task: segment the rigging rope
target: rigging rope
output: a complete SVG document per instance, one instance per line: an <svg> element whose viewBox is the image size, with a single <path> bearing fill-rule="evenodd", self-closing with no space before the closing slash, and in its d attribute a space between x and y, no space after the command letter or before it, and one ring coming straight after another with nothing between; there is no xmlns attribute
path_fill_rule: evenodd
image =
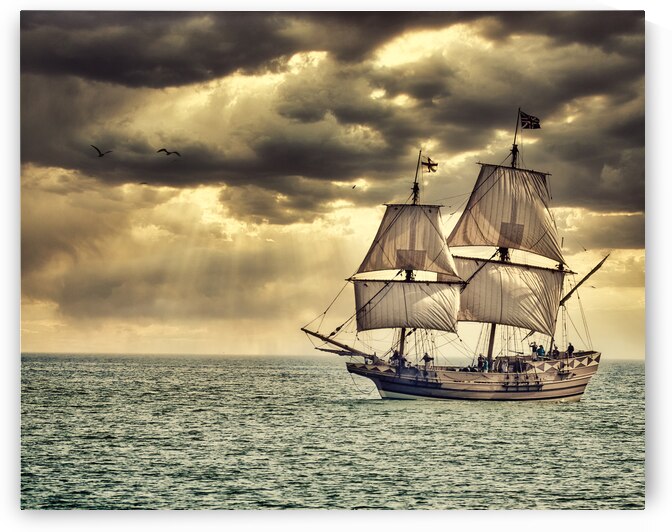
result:
<svg viewBox="0 0 672 532"><path fill-rule="evenodd" d="M588 344L583 338L579 332L571 317L571 315L567 314L567 316L577 335L582 342L583 344L587 346Z"/></svg>
<svg viewBox="0 0 672 532"><path fill-rule="evenodd" d="M588 326L584 310L578 290L576 293L577 297L577 301L579 302L579 306L581 313L584 328L588 342L588 346L591 350L593 348L592 344L592 340Z"/></svg>
<svg viewBox="0 0 672 532"><path fill-rule="evenodd" d="M348 284L347 280L338 293L322 314L317 316L312 320L305 325L304 324L304 328L306 328L313 323L319 318L322 318L319 325L318 324L317 331L320 328L326 315L326 314L338 298Z"/></svg>

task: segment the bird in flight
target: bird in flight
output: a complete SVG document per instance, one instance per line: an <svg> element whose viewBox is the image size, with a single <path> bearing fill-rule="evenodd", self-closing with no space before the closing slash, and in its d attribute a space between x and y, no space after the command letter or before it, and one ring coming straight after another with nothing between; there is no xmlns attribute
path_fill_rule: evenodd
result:
<svg viewBox="0 0 672 532"><path fill-rule="evenodd" d="M110 150L103 152L100 149L93 145L89 145L92 147L98 152L98 157L103 157L105 154L113 152Z"/></svg>
<svg viewBox="0 0 672 532"><path fill-rule="evenodd" d="M352 188L353 190L356 186L356 184L352 186Z"/></svg>
<svg viewBox="0 0 672 532"><path fill-rule="evenodd" d="M176 151L169 151L164 148L162 148L156 151L158 152L156 153L165 152L167 157L169 155L171 154L175 154L181 157L180 153Z"/></svg>

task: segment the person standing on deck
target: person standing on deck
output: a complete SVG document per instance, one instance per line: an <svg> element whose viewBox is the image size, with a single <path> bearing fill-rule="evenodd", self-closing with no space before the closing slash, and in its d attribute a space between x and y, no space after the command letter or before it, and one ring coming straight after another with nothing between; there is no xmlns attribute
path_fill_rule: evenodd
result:
<svg viewBox="0 0 672 532"><path fill-rule="evenodd" d="M424 355L421 360L424 364L424 371L428 371L431 362L434 360L433 357L429 356L427 352L425 352Z"/></svg>
<svg viewBox="0 0 672 532"><path fill-rule="evenodd" d="M394 351L391 357L390 356L390 361L392 364L393 365L398 365L399 363L399 352L396 350L394 350Z"/></svg>
<svg viewBox="0 0 672 532"><path fill-rule="evenodd" d="M482 368L483 373L488 372L488 359L486 358L484 358Z"/></svg>
<svg viewBox="0 0 672 532"><path fill-rule="evenodd" d="M483 369L484 358L481 353L480 355L479 353L478 360L478 366L477 364L478 371L482 371Z"/></svg>
<svg viewBox="0 0 672 532"><path fill-rule="evenodd" d="M543 347L543 345L539 345L539 346L537 349L537 355L538 359L543 360L545 357L545 351Z"/></svg>
<svg viewBox="0 0 672 532"><path fill-rule="evenodd" d="M574 351L574 347L571 342L568 345L567 349L567 353L568 357L572 357Z"/></svg>

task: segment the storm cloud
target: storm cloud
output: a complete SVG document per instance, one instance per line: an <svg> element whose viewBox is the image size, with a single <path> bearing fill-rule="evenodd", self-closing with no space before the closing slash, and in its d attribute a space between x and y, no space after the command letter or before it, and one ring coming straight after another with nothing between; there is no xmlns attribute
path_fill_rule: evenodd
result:
<svg viewBox="0 0 672 532"><path fill-rule="evenodd" d="M523 166L549 172L556 218L568 252L644 248L644 13L631 11L571 12L90 12L22 11L21 32L22 293L29 320L48 306L51 318L32 330L53 330L87 322L151 323L154 319L176 324L204 320L273 320L275 316L318 312L325 277L342 278L352 273L374 232L381 203L407 200L420 148L440 164L438 174L420 174L422 201L445 203L445 219L454 222L477 176L477 162L502 163L510 153L518 107L541 119L542 130L517 131ZM180 151L180 157L156 153L159 148ZM113 152L100 158L91 145ZM643 259L626 263L643 271Z"/></svg>
<svg viewBox="0 0 672 532"><path fill-rule="evenodd" d="M511 130L517 104L545 120L534 164L552 173L567 160L581 169L559 177L570 185L557 188L559 204L600 200L596 208L642 210L642 195L625 194L621 187L606 192L594 184L605 167L620 167L623 152L630 153L629 183L641 186L643 161L633 153L643 145L643 38L641 13L520 13L515 18L509 13L317 13L68 13L24 12L22 18L22 162L85 172L111 184L146 182L182 187L214 183L277 191L276 178L302 178L328 182L365 178L382 185L400 168L408 168L413 152L432 138L437 152L454 157L465 152L483 151L498 130ZM380 56L400 35L426 35L425 53L388 66ZM155 150L166 145L185 154L179 161L156 158ZM577 107L578 119L568 129L562 122L570 107ZM114 150L104 161L96 158L89 144ZM572 194L580 183L590 183L585 194ZM324 183L324 202L332 198L328 183ZM501 143L496 157L506 153L506 143ZM274 81L254 83L265 74ZM247 214L266 218L261 210ZM397 55L404 56L403 41Z"/></svg>

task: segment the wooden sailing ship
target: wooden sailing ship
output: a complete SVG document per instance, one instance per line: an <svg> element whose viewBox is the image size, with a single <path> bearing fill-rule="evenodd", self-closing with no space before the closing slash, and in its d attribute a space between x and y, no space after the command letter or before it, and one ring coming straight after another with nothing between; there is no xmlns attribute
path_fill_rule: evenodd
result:
<svg viewBox="0 0 672 532"><path fill-rule="evenodd" d="M346 365L349 372L373 380L382 398L416 398L482 400L579 400L599 364L601 354L593 349L575 350L570 343L561 351L555 347L558 315L583 282L600 268L606 257L592 271L565 293L565 278L572 274L565 262L550 207L549 174L519 167L517 140L519 122L537 129L539 120L518 111L510 165L481 164L478 178L459 220L448 236L444 235L440 206L419 203L418 169L424 167L433 171L437 163L419 156L411 195L405 204L388 204L374 241L356 273L347 281L354 285L356 310L353 316L327 334L306 326L301 330L320 341L317 349L353 358ZM435 364L442 348L459 345L452 341L438 342L440 335L459 338L458 327L469 322L483 324L483 355L476 364L476 352L471 353L471 365L445 365ZM390 342L379 352L363 336L366 331L394 331ZM512 251L553 260L552 268L511 260ZM547 339L548 354L536 348L532 338ZM475 256L482 248L496 249L488 259ZM350 325L355 326L354 338L348 341L341 339ZM465 255L452 255L454 248L463 248ZM498 339L498 332L508 331Z"/></svg>

